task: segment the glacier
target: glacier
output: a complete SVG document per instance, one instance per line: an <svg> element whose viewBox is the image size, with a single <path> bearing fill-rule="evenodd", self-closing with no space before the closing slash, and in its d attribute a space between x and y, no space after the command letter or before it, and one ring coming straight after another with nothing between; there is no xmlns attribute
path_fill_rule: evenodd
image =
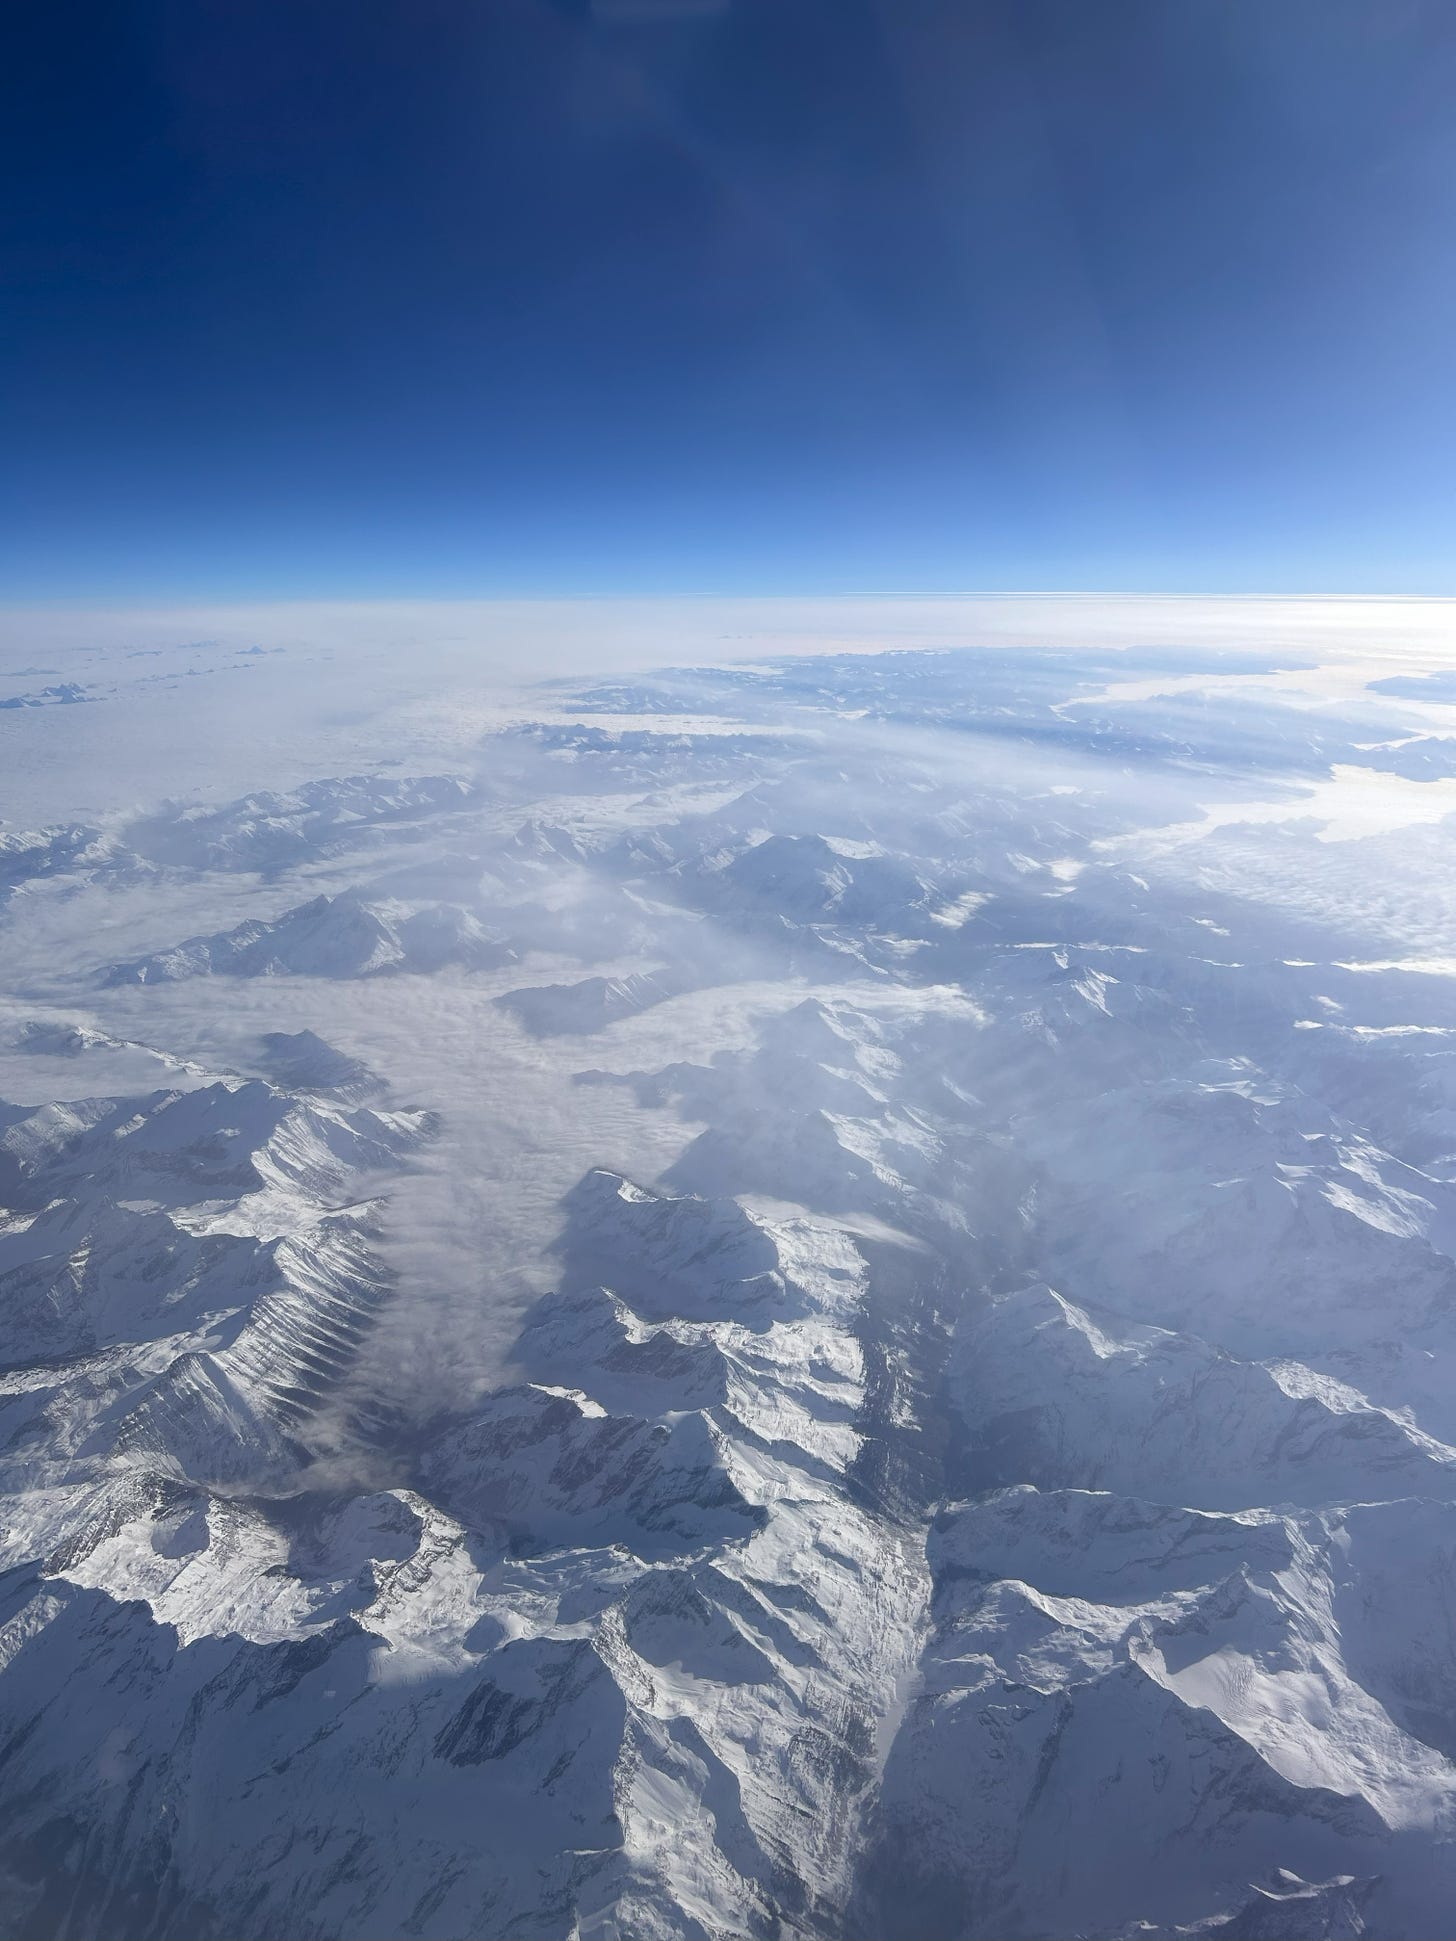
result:
<svg viewBox="0 0 1456 1941"><path fill-rule="evenodd" d="M28 814L21 761L0 835L0 1935L104 1941L261 1937L1057 1941L1057 1937L1430 1941L1456 1904L1456 880L1451 860L1456 705L1429 666L1393 653L1340 663L1226 648L830 652L521 688L493 717L443 686L377 704L355 772L298 774L299 723L246 792L115 801L54 822ZM122 662L85 688L88 719L124 705ZM16 709L4 735L53 734L46 710Z"/></svg>

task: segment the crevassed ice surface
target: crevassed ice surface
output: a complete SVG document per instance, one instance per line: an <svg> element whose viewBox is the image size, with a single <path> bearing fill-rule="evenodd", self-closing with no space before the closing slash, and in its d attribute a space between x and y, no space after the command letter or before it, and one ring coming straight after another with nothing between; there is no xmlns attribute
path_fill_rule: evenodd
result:
<svg viewBox="0 0 1456 1941"><path fill-rule="evenodd" d="M492 726L467 711L434 771L388 751L388 718L370 723L363 770L279 778L259 735L255 792L132 801L76 819L0 827L0 1522L0 1932L19 1937L654 1937L1437 1936L1456 1897L1456 705L1427 669L1340 673L1246 654L909 653L833 656L541 690ZM126 701L126 670L6 719L11 744Z"/></svg>

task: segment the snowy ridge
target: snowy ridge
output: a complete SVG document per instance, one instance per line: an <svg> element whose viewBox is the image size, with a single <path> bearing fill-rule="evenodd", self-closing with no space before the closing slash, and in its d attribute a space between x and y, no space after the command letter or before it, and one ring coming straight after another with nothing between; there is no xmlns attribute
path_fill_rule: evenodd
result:
<svg viewBox="0 0 1456 1941"><path fill-rule="evenodd" d="M296 1460L290 1428L322 1403L351 1360L388 1285L370 1244L376 1215L355 1189L403 1163L433 1129L428 1114L362 1111L293 1098L256 1081L217 1081L188 1092L164 1091L129 1099L94 1098L30 1111L6 1107L0 1154L6 1200L17 1210L0 1236L0 1288L5 1300L11 1460L32 1483L53 1476L60 1484L111 1456L203 1480L259 1480Z"/></svg>
<svg viewBox="0 0 1456 1941"><path fill-rule="evenodd" d="M164 982L209 975L350 978L404 971L430 972L452 963L479 970L507 961L511 952L467 911L454 906L431 904L414 908L395 902L375 903L347 894L334 897L320 896L271 922L250 920L227 932L192 938L155 955L110 967L104 978L110 984Z"/></svg>
<svg viewBox="0 0 1456 1941"><path fill-rule="evenodd" d="M1240 1919L1207 1906L1209 1861L1254 1881L1282 1867L1315 1881L1358 1865L1368 1891L1394 1865L1401 1835L1449 1833L1454 1803L1449 1760L1411 1731L1411 1707L1390 1701L1414 1670L1407 1640L1450 1628L1439 1577L1456 1531L1449 1509L1406 1505L1401 1514L1444 1519L1436 1553L1403 1572L1399 1595L1412 1619L1388 1640L1367 1619L1352 1636L1346 1628L1368 1531L1391 1532L1392 1517L1368 1509L1299 1520L1262 1511L1222 1518L1077 1492L1038 1495L1024 1486L942 1514L931 1541L937 1629L923 1661L925 1677L885 1776L883 1867L902 1865L910 1841L923 1896L897 1919L886 1879L881 1902L891 1931L909 1933L949 1904L972 1902L981 1921L1030 1932L1110 1925L1131 1867L1164 1926ZM1077 1838L1077 1783L1116 1796L1118 1835L1069 1877L1052 1857ZM992 1792L965 1785L970 1748L988 1731L1002 1748ZM1395 1917L1420 1932L1419 1899ZM1305 1906L1298 1921L1323 1918Z"/></svg>

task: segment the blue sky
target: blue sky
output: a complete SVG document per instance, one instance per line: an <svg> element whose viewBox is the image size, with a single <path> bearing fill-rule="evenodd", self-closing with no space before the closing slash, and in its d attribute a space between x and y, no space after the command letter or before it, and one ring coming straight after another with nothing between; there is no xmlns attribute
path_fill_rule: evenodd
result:
<svg viewBox="0 0 1456 1941"><path fill-rule="evenodd" d="M1014 587L1446 593L1456 585L1456 16L1448 5L1337 0L1004 0L599 0L595 7L558 0L116 0L26 9L7 110L0 402L7 429L0 597L26 601Z"/></svg>

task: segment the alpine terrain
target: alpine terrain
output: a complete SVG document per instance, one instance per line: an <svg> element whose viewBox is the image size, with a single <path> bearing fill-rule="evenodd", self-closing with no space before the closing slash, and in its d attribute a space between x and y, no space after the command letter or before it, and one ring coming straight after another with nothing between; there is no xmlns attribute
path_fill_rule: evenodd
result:
<svg viewBox="0 0 1456 1941"><path fill-rule="evenodd" d="M218 786L0 830L0 1935L46 1941L451 1940L1059 1941L1433 1939L1456 1897L1456 701L1422 664L1306 664L1249 650L840 653L536 689L509 709L403 710L360 731L358 772L306 773L293 738L258 749L253 793ZM87 717L148 704L134 666L87 671ZM5 720L15 746L67 717L30 699Z"/></svg>

